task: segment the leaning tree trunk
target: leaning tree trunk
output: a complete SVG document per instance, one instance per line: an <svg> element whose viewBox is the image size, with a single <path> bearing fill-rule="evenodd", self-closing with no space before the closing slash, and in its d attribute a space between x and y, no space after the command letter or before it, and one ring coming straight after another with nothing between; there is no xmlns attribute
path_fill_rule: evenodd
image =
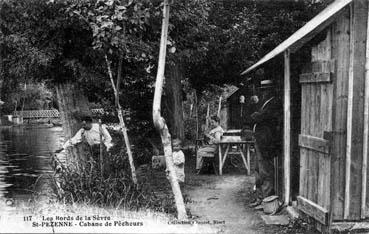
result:
<svg viewBox="0 0 369 234"><path fill-rule="evenodd" d="M70 83L66 83L57 85L56 89L57 93L57 99L59 108L60 116L62 123L64 136L66 140L71 138L80 129L79 118L82 115L91 115L89 108L87 97L83 95L77 85ZM85 151L82 144L78 145L78 146L67 149L67 164L74 164L79 169L84 169L87 160Z"/></svg>
<svg viewBox="0 0 369 234"><path fill-rule="evenodd" d="M122 65L123 61L121 56L119 59L118 72L117 76L117 80L116 84L115 84L111 67L111 63L108 59L107 55L105 55L105 60L107 65L108 71L108 73L114 93L115 103L120 125L120 127L122 131L125 143L129 161L131 169L131 172L132 180L136 186L138 184L137 180L136 171L134 163L133 156L129 139L126 126L124 121L122 108L120 104L119 97L119 92L122 75Z"/></svg>
<svg viewBox="0 0 369 234"><path fill-rule="evenodd" d="M131 169L131 172L132 180L136 185L138 184L137 179L135 167L132 154L131 147L128 135L127 130L123 117L123 112L121 107L119 103L118 104L117 111L121 129L122 129L123 135L124 138L128 156Z"/></svg>
<svg viewBox="0 0 369 234"><path fill-rule="evenodd" d="M186 219L187 217L184 203L182 195L177 178L174 168L173 160L172 155L171 136L168 130L168 128L164 119L161 115L161 102L164 80L165 62L167 42L168 31L169 17L169 7L168 0L164 0L163 12L163 16L161 36L159 56L158 66L153 104L153 121L156 128L160 133L163 145L167 169L169 172L168 178L171 185L175 200L177 211L177 215L178 219Z"/></svg>
<svg viewBox="0 0 369 234"><path fill-rule="evenodd" d="M173 65L168 65L168 68L166 76L167 78L165 85L166 97L165 101L168 102L166 106L168 110L167 111L168 126L171 134L174 138L178 138L182 140L184 139L184 124L183 119L182 90L181 81L183 77L183 71L178 63Z"/></svg>

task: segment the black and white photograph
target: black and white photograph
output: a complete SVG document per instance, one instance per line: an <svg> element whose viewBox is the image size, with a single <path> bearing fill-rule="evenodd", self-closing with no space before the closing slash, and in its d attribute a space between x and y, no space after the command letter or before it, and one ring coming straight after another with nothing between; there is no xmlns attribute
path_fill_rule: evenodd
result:
<svg viewBox="0 0 369 234"><path fill-rule="evenodd" d="M88 233L269 234L369 233L369 0L0 0L0 233Z"/></svg>

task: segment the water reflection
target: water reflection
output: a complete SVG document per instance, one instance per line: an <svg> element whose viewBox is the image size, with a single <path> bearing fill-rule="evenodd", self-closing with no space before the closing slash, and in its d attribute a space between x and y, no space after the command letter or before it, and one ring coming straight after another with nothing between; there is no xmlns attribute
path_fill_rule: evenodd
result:
<svg viewBox="0 0 369 234"><path fill-rule="evenodd" d="M50 128L30 127L26 127L14 127L7 129L0 129L0 196L4 196L8 198L21 199L27 199L35 190L35 183L40 175L48 174L52 172L50 165L50 154L60 147L62 138L62 129L59 127Z"/></svg>

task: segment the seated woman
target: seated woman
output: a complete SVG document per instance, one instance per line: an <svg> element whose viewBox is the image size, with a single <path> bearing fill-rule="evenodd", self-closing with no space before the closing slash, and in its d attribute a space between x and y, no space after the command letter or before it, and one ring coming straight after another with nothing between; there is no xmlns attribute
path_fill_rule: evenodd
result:
<svg viewBox="0 0 369 234"><path fill-rule="evenodd" d="M197 156L196 167L197 172L198 174L201 168L202 168L203 162L203 158L211 156L214 157L217 149L216 143L220 141L224 131L220 125L220 121L219 117L215 116L212 116L210 122L212 128L209 132L205 133L205 137L207 145L200 147L197 153L196 158Z"/></svg>

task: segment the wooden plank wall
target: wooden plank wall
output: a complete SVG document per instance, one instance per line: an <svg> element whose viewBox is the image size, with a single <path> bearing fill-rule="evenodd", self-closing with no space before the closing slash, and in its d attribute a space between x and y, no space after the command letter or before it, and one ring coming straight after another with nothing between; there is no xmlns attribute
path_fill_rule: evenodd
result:
<svg viewBox="0 0 369 234"><path fill-rule="evenodd" d="M332 113L333 83L319 83L312 87L318 95L315 95L316 101L316 110L314 118L316 122L313 136L324 138L324 131L328 132L332 130ZM313 170L316 174L313 178L312 183L317 183L317 192L316 203L325 208L328 208L330 200L329 186L330 184L330 154L318 152L310 152L317 157L314 163L316 166L315 171ZM331 32L328 30L326 40L312 48L312 62L317 61L331 61ZM320 70L320 72L330 72L330 68L326 70Z"/></svg>
<svg viewBox="0 0 369 234"><path fill-rule="evenodd" d="M323 139L326 135L323 133L332 131L332 119L333 83L327 83L316 82L312 83L302 83L301 133L301 141L307 137ZM307 199L323 208L328 208L330 203L330 154L310 149L302 145L300 152L301 161L300 182L300 194L303 198ZM331 34L328 30L325 40L312 47L311 56L311 62L324 63L331 60ZM313 73L318 72L330 72L330 70L324 69L324 66L310 66L307 72Z"/></svg>
<svg viewBox="0 0 369 234"><path fill-rule="evenodd" d="M351 141L346 143L351 145L351 152L349 156L351 157L350 165L346 165L347 173L350 173L349 177L346 177L346 191L344 213L344 219L356 220L360 219L361 195L361 188L362 180L361 176L363 145L363 130L364 126L363 119L365 77L365 62L366 40L366 33L368 4L366 0L358 0L353 1L352 14L353 12L351 34L353 38L351 40L351 53L353 53L353 68L348 72L352 72L353 82L352 119L347 120L352 122Z"/></svg>
<svg viewBox="0 0 369 234"><path fill-rule="evenodd" d="M335 221L340 220L360 220L363 216L369 217L369 197L366 193L366 215L361 212L363 149L364 109L366 46L368 10L368 0L356 0L351 6L346 8L328 30L327 39L312 48L312 61L334 60L335 66L333 74L330 78L331 83L323 83L319 85L307 83L302 84L301 134L320 138L324 138L324 131L332 131L331 160L327 160L327 154L310 150L307 146L300 149L301 166L307 169L300 171L300 195L323 208L329 207L332 214L331 219ZM331 197L325 195L329 192L326 187L330 187ZM365 186L369 187L369 183L367 181ZM328 181L326 176L331 177ZM328 117L332 114L332 118Z"/></svg>
<svg viewBox="0 0 369 234"><path fill-rule="evenodd" d="M330 210L332 214L331 218L334 220L342 220L343 218L344 197L345 181L345 166L346 144L347 109L348 87L349 66L350 40L350 9L346 8L342 14L332 26L332 57L336 62L336 68L332 78L334 81L334 89L332 121L333 127L331 155L331 194L332 192L331 202L332 206Z"/></svg>

